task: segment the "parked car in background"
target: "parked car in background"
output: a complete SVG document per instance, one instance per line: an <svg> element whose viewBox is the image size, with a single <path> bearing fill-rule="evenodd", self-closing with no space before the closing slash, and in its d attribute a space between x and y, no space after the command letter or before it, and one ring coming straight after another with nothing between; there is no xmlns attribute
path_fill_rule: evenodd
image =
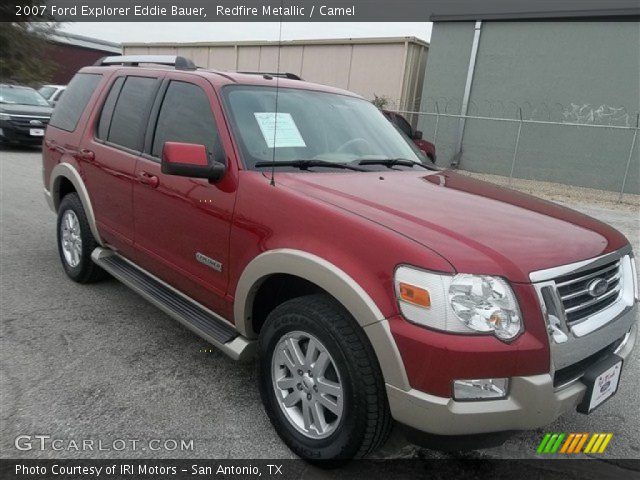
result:
<svg viewBox="0 0 640 480"><path fill-rule="evenodd" d="M66 88L66 85L44 85L37 90L42 96L50 102L50 104L54 105L58 102Z"/></svg>
<svg viewBox="0 0 640 480"><path fill-rule="evenodd" d="M39 93L31 87L7 84L0 84L0 142L33 145L41 144L48 123L52 113L52 108L49 102Z"/></svg>
<svg viewBox="0 0 640 480"><path fill-rule="evenodd" d="M412 140L421 151L435 164L436 157L435 144L423 139L423 134L421 131L415 130L407 120L403 116L398 113L386 110L381 111L388 120L395 125Z"/></svg>

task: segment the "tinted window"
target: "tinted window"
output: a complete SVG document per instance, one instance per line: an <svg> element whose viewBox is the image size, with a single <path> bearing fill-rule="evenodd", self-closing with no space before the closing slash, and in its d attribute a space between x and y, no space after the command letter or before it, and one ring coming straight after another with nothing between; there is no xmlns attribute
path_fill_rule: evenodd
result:
<svg viewBox="0 0 640 480"><path fill-rule="evenodd" d="M152 155L157 157L161 156L163 146L166 141L172 141L205 145L209 153L214 153L214 149L217 144L217 131L213 115L208 98L204 91L198 86L184 82L172 81L167 90L159 114L152 149Z"/></svg>
<svg viewBox="0 0 640 480"><path fill-rule="evenodd" d="M109 131L110 122L119 93L124 82L125 77L118 77L113 84L102 108L101 114L99 119L97 133L97 138L104 140L107 140Z"/></svg>
<svg viewBox="0 0 640 480"><path fill-rule="evenodd" d="M76 74L67 87L65 95L62 97L54 110L50 123L53 126L68 131L74 131L81 116L89 100L101 79L101 75L97 74Z"/></svg>
<svg viewBox="0 0 640 480"><path fill-rule="evenodd" d="M399 115L395 115L394 117L394 121L397 126L408 136L411 137L413 134L411 125L403 117Z"/></svg>
<svg viewBox="0 0 640 480"><path fill-rule="evenodd" d="M56 88L55 87L43 86L38 91L44 98L49 99L53 94L56 90Z"/></svg>
<svg viewBox="0 0 640 480"><path fill-rule="evenodd" d="M36 91L29 87L25 87L9 85L0 85L0 102L4 104L26 105L31 106L44 106L49 107L50 105L44 97Z"/></svg>
<svg viewBox="0 0 640 480"><path fill-rule="evenodd" d="M157 79L146 77L139 77L129 76L125 81L116 103L113 113L107 140L112 143L136 150L141 150L142 137L147 121L148 110L150 103L155 96Z"/></svg>

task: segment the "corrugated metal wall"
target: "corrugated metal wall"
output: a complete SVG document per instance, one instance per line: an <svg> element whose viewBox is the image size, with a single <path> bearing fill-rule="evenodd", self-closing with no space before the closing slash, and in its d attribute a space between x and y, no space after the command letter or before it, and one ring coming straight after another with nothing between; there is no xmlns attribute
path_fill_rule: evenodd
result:
<svg viewBox="0 0 640 480"><path fill-rule="evenodd" d="M203 43L183 44L127 44L123 46L125 54L174 54L191 58L198 66L220 70L243 71L278 71L278 50L280 49L280 71L297 74L308 81L334 86L355 92L370 100L376 95L388 98L390 109L415 109L420 103L428 48L427 44L412 38L382 38L370 39L327 40L283 42L281 47L274 42Z"/></svg>
<svg viewBox="0 0 640 480"><path fill-rule="evenodd" d="M487 119L467 119L464 132L460 167L468 170L508 176L512 170L514 177L555 182L620 192L623 185L626 193L640 193L640 138L633 140L640 110L640 57L637 52L640 41L640 22L581 21L495 22L487 21L482 24L475 70L470 92L468 115L480 117L520 119L547 123L524 123L517 143L519 123ZM437 103L440 113L460 115L474 31L474 22L436 22L433 29L429 58L420 111L435 112ZM459 119L444 116L439 119L437 138L438 163L449 164L457 153ZM436 134L436 116L423 115L418 123L427 140Z"/></svg>

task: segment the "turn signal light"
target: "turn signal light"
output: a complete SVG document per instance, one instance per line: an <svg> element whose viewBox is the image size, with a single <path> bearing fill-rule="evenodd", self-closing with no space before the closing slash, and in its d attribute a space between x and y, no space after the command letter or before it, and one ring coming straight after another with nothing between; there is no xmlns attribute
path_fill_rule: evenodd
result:
<svg viewBox="0 0 640 480"><path fill-rule="evenodd" d="M431 304L430 296L428 291L422 288L407 283L399 282L399 291L401 300L411 304L426 308L430 308Z"/></svg>

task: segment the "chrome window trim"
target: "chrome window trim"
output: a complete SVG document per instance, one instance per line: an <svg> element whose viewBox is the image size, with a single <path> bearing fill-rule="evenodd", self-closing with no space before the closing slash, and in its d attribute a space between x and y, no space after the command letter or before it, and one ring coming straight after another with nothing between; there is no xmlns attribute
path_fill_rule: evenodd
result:
<svg viewBox="0 0 640 480"><path fill-rule="evenodd" d="M631 245L627 244L626 246L614 252L590 259L537 271L531 272L529 275L531 282L536 283L552 280L555 278L576 272L580 270L594 268L607 263L617 258L621 258L632 251Z"/></svg>

